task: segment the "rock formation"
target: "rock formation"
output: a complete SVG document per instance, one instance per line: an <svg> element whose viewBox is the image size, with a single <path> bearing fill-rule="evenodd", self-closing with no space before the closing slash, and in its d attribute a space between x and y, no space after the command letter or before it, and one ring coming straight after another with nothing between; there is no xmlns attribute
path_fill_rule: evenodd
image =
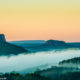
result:
<svg viewBox="0 0 80 80"><path fill-rule="evenodd" d="M28 50L25 50L23 47L17 46L7 42L5 38L4 34L0 34L0 55L7 55L14 54L14 55L25 52L28 52Z"/></svg>
<svg viewBox="0 0 80 80"><path fill-rule="evenodd" d="M4 34L0 34L0 43L2 43L6 42L6 40Z"/></svg>
<svg viewBox="0 0 80 80"><path fill-rule="evenodd" d="M46 43L46 45L58 46L66 46L67 45L64 41L52 40L48 40Z"/></svg>

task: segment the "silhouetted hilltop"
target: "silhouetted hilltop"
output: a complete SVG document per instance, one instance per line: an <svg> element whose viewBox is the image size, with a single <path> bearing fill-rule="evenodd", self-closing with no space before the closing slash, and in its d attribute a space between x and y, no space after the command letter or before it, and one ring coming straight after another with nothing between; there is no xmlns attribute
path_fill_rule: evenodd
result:
<svg viewBox="0 0 80 80"><path fill-rule="evenodd" d="M52 40L48 40L47 42L46 40L46 45L57 46L68 46L64 41Z"/></svg>
<svg viewBox="0 0 80 80"><path fill-rule="evenodd" d="M72 46L67 44L66 42L57 40L49 40L45 42L47 43L43 45L44 47L57 48L71 48Z"/></svg>
<svg viewBox="0 0 80 80"><path fill-rule="evenodd" d="M8 43L5 38L4 34L0 34L0 55L4 55L15 54L23 53L24 52L29 52L26 50L22 47L12 44Z"/></svg>
<svg viewBox="0 0 80 80"><path fill-rule="evenodd" d="M0 43L2 43L6 42L6 40L4 34L0 34Z"/></svg>

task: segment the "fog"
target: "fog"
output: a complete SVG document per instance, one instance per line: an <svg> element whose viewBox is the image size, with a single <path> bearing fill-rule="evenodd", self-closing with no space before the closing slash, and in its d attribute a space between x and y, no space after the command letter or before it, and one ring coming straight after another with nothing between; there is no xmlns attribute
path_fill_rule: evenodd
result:
<svg viewBox="0 0 80 80"><path fill-rule="evenodd" d="M40 52L29 54L22 54L15 56L8 57L6 56L1 56L0 59L0 72L7 72L16 71L20 71L25 69L34 67L39 66L46 65L47 64L49 66L57 66L60 61L70 59L76 57L80 57L80 50L74 50L66 49L68 50L58 51L52 51L44 52Z"/></svg>

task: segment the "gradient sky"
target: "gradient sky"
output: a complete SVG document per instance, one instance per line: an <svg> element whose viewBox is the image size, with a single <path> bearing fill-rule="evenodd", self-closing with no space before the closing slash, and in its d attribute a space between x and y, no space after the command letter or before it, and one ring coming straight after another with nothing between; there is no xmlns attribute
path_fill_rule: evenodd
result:
<svg viewBox="0 0 80 80"><path fill-rule="evenodd" d="M4 33L5 34L8 41L17 40L46 40L50 39L63 40L69 42L80 42L80 0L0 0L0 33Z"/></svg>

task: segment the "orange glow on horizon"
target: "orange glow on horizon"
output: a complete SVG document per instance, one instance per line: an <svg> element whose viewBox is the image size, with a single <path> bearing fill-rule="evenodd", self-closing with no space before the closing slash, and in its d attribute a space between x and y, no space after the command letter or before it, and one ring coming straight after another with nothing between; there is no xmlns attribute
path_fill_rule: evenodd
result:
<svg viewBox="0 0 80 80"><path fill-rule="evenodd" d="M53 4L51 3L47 4L49 3L44 4L40 3L39 5L37 4L35 5L31 3L32 4L24 5L19 5L13 6L15 5L10 5L6 4L6 7L3 3L3 5L0 5L1 6L0 9L0 33L4 33L6 35L7 41L20 40L46 40L50 39L63 40L69 42L79 42L80 40L80 4L79 6L77 2L75 3L70 5L66 5L66 3L62 5L58 3L58 4L51 5ZM40 5L41 4L43 5Z"/></svg>

